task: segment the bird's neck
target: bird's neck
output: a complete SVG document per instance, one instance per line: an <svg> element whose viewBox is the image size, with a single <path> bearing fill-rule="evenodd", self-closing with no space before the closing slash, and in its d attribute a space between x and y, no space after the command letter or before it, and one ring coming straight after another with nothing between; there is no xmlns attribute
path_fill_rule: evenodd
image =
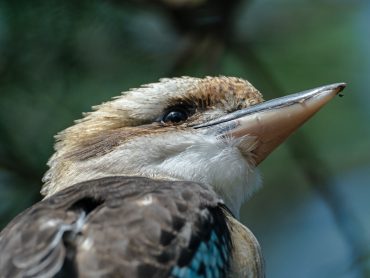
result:
<svg viewBox="0 0 370 278"><path fill-rule="evenodd" d="M98 156L84 158L73 156L70 152L60 149L49 162L50 168L44 179L46 183L43 189L43 193L48 196L62 189L82 181L111 176L140 176L154 179L191 181L212 186L235 216L239 216L239 210L244 201L251 195L260 184L258 172L240 151L238 147L238 142L231 140L226 141L210 136L175 132L168 133L163 136L146 136L137 138L117 147L111 151Z"/></svg>

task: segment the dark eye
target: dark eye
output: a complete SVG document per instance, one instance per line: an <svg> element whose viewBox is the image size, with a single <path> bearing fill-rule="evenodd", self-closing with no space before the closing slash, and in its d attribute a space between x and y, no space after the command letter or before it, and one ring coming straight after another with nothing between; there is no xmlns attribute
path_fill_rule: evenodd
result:
<svg viewBox="0 0 370 278"><path fill-rule="evenodd" d="M164 122L168 122L177 123L184 121L188 118L188 114L186 111L182 110L172 110L165 114L162 121Z"/></svg>

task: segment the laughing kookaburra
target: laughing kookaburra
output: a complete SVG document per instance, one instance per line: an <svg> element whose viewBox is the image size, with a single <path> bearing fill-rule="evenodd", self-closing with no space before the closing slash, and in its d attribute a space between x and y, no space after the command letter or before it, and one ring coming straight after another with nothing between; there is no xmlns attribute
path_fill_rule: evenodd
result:
<svg viewBox="0 0 370 278"><path fill-rule="evenodd" d="M252 232L238 221L240 206L261 184L256 166L288 136L345 87L343 83L329 85L264 102L261 94L247 81L232 77L208 77L203 79L184 77L163 80L124 93L110 101L96 107L73 126L58 134L54 153L48 164L50 168L45 176L42 191L44 199L16 217L0 234L0 277L134 277L264 277L264 270L260 247Z"/></svg>

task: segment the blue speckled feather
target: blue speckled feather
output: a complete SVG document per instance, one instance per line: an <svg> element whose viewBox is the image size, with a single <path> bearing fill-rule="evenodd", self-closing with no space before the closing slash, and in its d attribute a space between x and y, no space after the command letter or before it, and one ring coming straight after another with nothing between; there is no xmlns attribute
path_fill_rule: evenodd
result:
<svg viewBox="0 0 370 278"><path fill-rule="evenodd" d="M211 226L207 228L208 232L203 239L200 239L199 243L190 261L186 265L180 266L178 265L172 268L171 277L182 278L199 278L203 277L210 278L218 278L225 277L229 269L231 247L229 230L228 230L223 213L217 209L213 209L211 213L212 217Z"/></svg>

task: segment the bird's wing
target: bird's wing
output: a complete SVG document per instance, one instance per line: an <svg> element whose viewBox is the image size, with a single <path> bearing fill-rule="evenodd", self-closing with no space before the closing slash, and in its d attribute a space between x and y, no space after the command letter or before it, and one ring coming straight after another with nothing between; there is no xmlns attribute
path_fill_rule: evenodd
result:
<svg viewBox="0 0 370 278"><path fill-rule="evenodd" d="M57 274L63 276L104 277L224 277L230 262L231 243L229 230L225 217L225 211L218 196L209 188L192 182L158 181L137 177L111 177L84 182L70 187L38 203L14 219L0 234L0 274L5 277L51 277Z"/></svg>

